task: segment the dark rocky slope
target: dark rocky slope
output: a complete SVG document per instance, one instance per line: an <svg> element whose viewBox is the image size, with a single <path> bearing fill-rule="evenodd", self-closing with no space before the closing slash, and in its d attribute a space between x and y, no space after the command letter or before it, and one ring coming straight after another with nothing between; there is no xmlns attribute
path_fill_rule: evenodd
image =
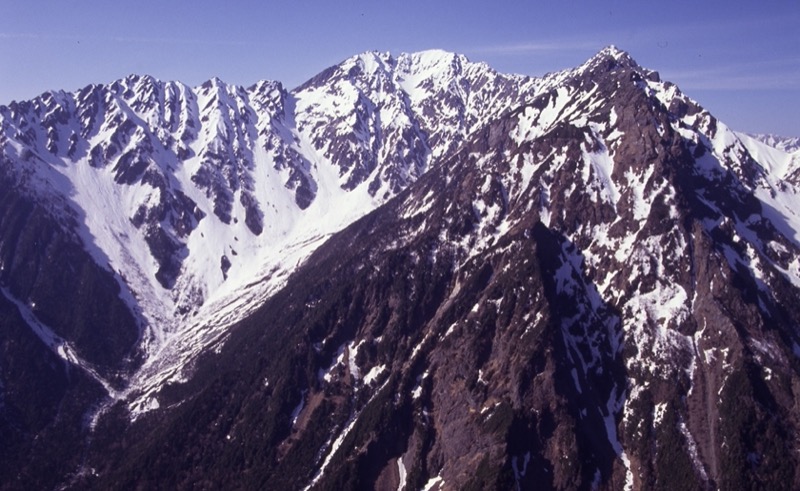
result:
<svg viewBox="0 0 800 491"><path fill-rule="evenodd" d="M78 238L68 232L51 213L28 193L24 182L15 181L0 168L0 350L0 474L3 478L3 487L26 489L51 487L83 465L84 449L94 405L108 398L103 385L112 390L123 385L122 376L138 363L136 347L140 331L134 317L120 297L120 288L112 274L98 266ZM65 362L59 351L72 362Z"/></svg>

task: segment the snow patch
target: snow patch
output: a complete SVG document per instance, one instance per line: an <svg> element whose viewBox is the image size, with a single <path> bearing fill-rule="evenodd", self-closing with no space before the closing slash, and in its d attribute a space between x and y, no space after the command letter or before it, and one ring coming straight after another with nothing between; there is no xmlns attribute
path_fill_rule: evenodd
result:
<svg viewBox="0 0 800 491"><path fill-rule="evenodd" d="M369 385L377 379L380 375L386 371L386 365L379 365L372 368L364 377L363 381L365 385Z"/></svg>
<svg viewBox="0 0 800 491"><path fill-rule="evenodd" d="M403 458L401 455L397 460L398 471L399 477L399 483L396 491L404 491L406 487L407 481L407 472Z"/></svg>
<svg viewBox="0 0 800 491"><path fill-rule="evenodd" d="M296 407L293 410L290 417L291 421L292 427L296 426L298 420L301 413L305 406L305 401L308 390L302 390L300 396L300 401Z"/></svg>
<svg viewBox="0 0 800 491"><path fill-rule="evenodd" d="M444 489L445 483L440 474L435 477L429 479L423 487L423 491L438 491Z"/></svg>

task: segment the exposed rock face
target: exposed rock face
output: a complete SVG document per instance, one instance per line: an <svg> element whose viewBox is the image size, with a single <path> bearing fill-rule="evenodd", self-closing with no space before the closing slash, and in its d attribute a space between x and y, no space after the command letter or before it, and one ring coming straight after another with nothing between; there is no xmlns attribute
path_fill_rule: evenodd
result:
<svg viewBox="0 0 800 491"><path fill-rule="evenodd" d="M22 475L17 482L108 488L455 489L793 489L800 486L797 438L800 427L795 395L800 385L800 241L795 157L730 130L677 89L614 48L607 48L578 68L539 79L503 76L440 51L397 57L366 53L329 69L291 93L270 82L240 90L213 80L196 91L137 78L78 94L82 110L41 111L56 122L80 113L82 139L104 120L101 109L123 98L136 115L158 107L158 131L150 152L139 125L96 140L98 160L89 167L109 168L117 186L149 186L160 191L130 219L159 265L154 273L163 288L185 288L193 234L208 232L203 222L223 223L238 234L206 263L225 282L237 277L245 231L255 237L271 237L269 202L259 192L260 151L268 152L296 216L311 213L331 194L331 181L347 200L362 193L384 204L324 242L265 300L226 331L225 343L204 344L209 338L189 338L203 355L192 359L191 376L153 384L150 410L131 423L127 409L142 388L120 392L93 421L90 440L69 444L84 451L84 460L59 459L60 469L36 482ZM97 375L75 385L55 377L56 392L32 392L29 400L74 400L78 414ZM108 359L91 359L100 368L134 351L136 338L111 341L92 330L89 343L110 342ZM23 309L12 299L0 304L15 340L30 336ZM37 157L15 148L9 174L39 180ZM4 365L0 402L22 398L8 395L18 378ZM19 356L58 359L31 341L20 344ZM71 150L60 150L66 135L48 139L55 152L94 152L78 137ZM41 139L16 123L15 142ZM44 454L21 439L18 447L39 462ZM131 285L99 267L96 280ZM136 139L136 158L115 158ZM54 332L71 341L78 335L65 325ZM80 230L80 215L56 230Z"/></svg>

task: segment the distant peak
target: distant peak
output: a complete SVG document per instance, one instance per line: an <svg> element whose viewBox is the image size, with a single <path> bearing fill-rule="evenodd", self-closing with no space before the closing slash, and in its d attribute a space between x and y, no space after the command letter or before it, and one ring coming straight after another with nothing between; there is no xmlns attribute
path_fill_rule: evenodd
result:
<svg viewBox="0 0 800 491"><path fill-rule="evenodd" d="M466 56L461 54L438 49L431 49L412 53L403 53L398 58L398 66L401 72L405 74L417 73L417 75L426 74L426 76L451 76L454 74L460 73L473 65Z"/></svg>
<svg viewBox="0 0 800 491"><path fill-rule="evenodd" d="M383 61L387 60L391 58L391 53L387 52L383 52L375 50L366 51L356 55L345 61L355 61L359 60L366 61Z"/></svg>
<svg viewBox="0 0 800 491"><path fill-rule="evenodd" d="M417 52L400 54L404 58L409 58L418 62L430 65L441 64L450 64L457 61L463 64L470 62L464 55L440 49L430 49Z"/></svg>
<svg viewBox="0 0 800 491"><path fill-rule="evenodd" d="M262 79L247 88L248 91L258 93L263 92L267 92L273 90L277 90L281 91L285 90L283 84L279 81Z"/></svg>
<svg viewBox="0 0 800 491"><path fill-rule="evenodd" d="M615 45L611 45L607 46L599 51L598 55L611 56L616 59L627 58L631 58L628 52L619 48Z"/></svg>
<svg viewBox="0 0 800 491"><path fill-rule="evenodd" d="M123 86L126 88L134 88L141 85L148 86L156 85L162 83L153 76L145 74L143 75L132 73L124 77L115 81L111 85L112 87L117 86Z"/></svg>
<svg viewBox="0 0 800 491"><path fill-rule="evenodd" d="M394 63L390 52L382 52L373 50L361 53L350 58L341 63L340 66L346 70L350 70L354 68L366 75L371 76L379 72L384 72Z"/></svg>
<svg viewBox="0 0 800 491"><path fill-rule="evenodd" d="M206 90L214 88L218 89L227 85L218 77L215 76L203 83L200 87Z"/></svg>
<svg viewBox="0 0 800 491"><path fill-rule="evenodd" d="M148 74L138 75L140 74L130 74L125 79L135 83L141 82L142 83L154 84L159 82L159 80L152 76Z"/></svg>
<svg viewBox="0 0 800 491"><path fill-rule="evenodd" d="M457 57L461 57L463 56L452 52L441 49L429 49L416 52L410 55L414 56L435 59L452 59Z"/></svg>
<svg viewBox="0 0 800 491"><path fill-rule="evenodd" d="M800 152L800 137L789 137L770 134L746 134L750 137L772 147L788 153Z"/></svg>
<svg viewBox="0 0 800 491"><path fill-rule="evenodd" d="M620 49L613 45L609 45L587 60L577 71L585 73L592 73L596 75L603 73L612 73L621 69L631 70L636 72L638 77L656 82L661 81L658 72L652 71L642 67L638 64L628 52Z"/></svg>
<svg viewBox="0 0 800 491"><path fill-rule="evenodd" d="M611 59L615 60L618 64L629 67L640 67L627 51L621 49L614 45L609 45L598 52L590 61L595 60L606 60Z"/></svg>

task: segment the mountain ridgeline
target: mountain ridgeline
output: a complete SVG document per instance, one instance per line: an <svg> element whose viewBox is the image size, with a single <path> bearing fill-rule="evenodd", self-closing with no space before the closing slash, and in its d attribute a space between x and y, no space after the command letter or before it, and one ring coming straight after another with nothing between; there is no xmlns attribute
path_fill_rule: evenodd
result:
<svg viewBox="0 0 800 491"><path fill-rule="evenodd" d="M430 489L800 489L800 215L800 153L790 142L735 133L657 73L639 66L627 53L609 46L577 68L535 77L502 74L458 55L435 50L399 56L367 52L333 66L292 91L266 80L244 89L213 79L197 88L140 76L0 107L0 487L7 489Z"/></svg>

